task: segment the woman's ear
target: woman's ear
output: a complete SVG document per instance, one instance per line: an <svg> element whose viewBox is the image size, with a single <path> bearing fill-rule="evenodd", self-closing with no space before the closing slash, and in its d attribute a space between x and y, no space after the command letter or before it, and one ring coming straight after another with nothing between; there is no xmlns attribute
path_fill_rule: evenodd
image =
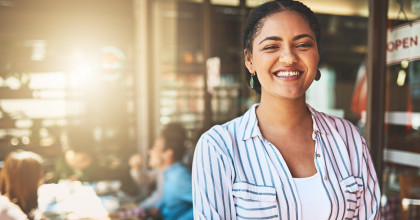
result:
<svg viewBox="0 0 420 220"><path fill-rule="evenodd" d="M252 59L252 54L248 49L244 49L244 58L245 64L247 68L250 73L254 73L255 71Z"/></svg>

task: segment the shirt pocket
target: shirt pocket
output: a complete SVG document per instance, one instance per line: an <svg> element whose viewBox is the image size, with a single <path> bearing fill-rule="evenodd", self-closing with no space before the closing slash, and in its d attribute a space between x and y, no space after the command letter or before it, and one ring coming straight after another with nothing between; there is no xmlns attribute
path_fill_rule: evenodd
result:
<svg viewBox="0 0 420 220"><path fill-rule="evenodd" d="M269 186L258 186L248 183L242 182L238 182L233 184L233 194L236 211L238 219L278 219L279 217L278 206L276 200L276 188Z"/></svg>
<svg viewBox="0 0 420 220"><path fill-rule="evenodd" d="M358 216L358 213L361 197L362 192L364 188L363 179L359 177L350 176L340 181L341 188L344 190L346 201L345 200L346 206L345 217L346 219L350 218L350 219Z"/></svg>

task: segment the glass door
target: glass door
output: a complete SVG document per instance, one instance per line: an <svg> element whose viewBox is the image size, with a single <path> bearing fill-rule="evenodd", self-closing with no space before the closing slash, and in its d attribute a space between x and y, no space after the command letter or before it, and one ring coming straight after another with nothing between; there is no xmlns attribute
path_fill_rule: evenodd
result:
<svg viewBox="0 0 420 220"><path fill-rule="evenodd" d="M386 90L385 119L385 131L386 143L384 151L383 189L382 207L383 205L383 216L387 219L420 219L420 47L419 43L420 31L420 1L415 0L411 1L389 1L387 42L386 49L387 53Z"/></svg>

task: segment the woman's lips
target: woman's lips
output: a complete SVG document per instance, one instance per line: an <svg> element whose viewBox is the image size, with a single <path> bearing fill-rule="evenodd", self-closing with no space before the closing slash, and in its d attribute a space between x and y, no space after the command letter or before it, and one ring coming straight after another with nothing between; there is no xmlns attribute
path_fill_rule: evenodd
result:
<svg viewBox="0 0 420 220"><path fill-rule="evenodd" d="M274 73L277 77L287 78L292 77L299 76L301 73L301 71L278 71Z"/></svg>
<svg viewBox="0 0 420 220"><path fill-rule="evenodd" d="M295 70L280 70L282 71L277 71L273 74L277 77L277 79L285 81L293 81L298 79L303 75L303 71Z"/></svg>

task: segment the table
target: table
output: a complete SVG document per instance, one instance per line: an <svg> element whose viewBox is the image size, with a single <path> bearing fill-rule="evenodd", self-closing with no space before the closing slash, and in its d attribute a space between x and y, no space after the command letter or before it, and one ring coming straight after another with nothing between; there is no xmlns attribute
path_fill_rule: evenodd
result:
<svg viewBox="0 0 420 220"><path fill-rule="evenodd" d="M127 209L134 207L137 205L135 201L118 190L121 184L119 181L101 181L93 183L82 183L78 181L63 180L56 184L44 184L39 187L38 194L39 211L46 217L52 220L59 220L66 219L70 220L81 219L104 220L110 220L108 213L116 210Z"/></svg>

